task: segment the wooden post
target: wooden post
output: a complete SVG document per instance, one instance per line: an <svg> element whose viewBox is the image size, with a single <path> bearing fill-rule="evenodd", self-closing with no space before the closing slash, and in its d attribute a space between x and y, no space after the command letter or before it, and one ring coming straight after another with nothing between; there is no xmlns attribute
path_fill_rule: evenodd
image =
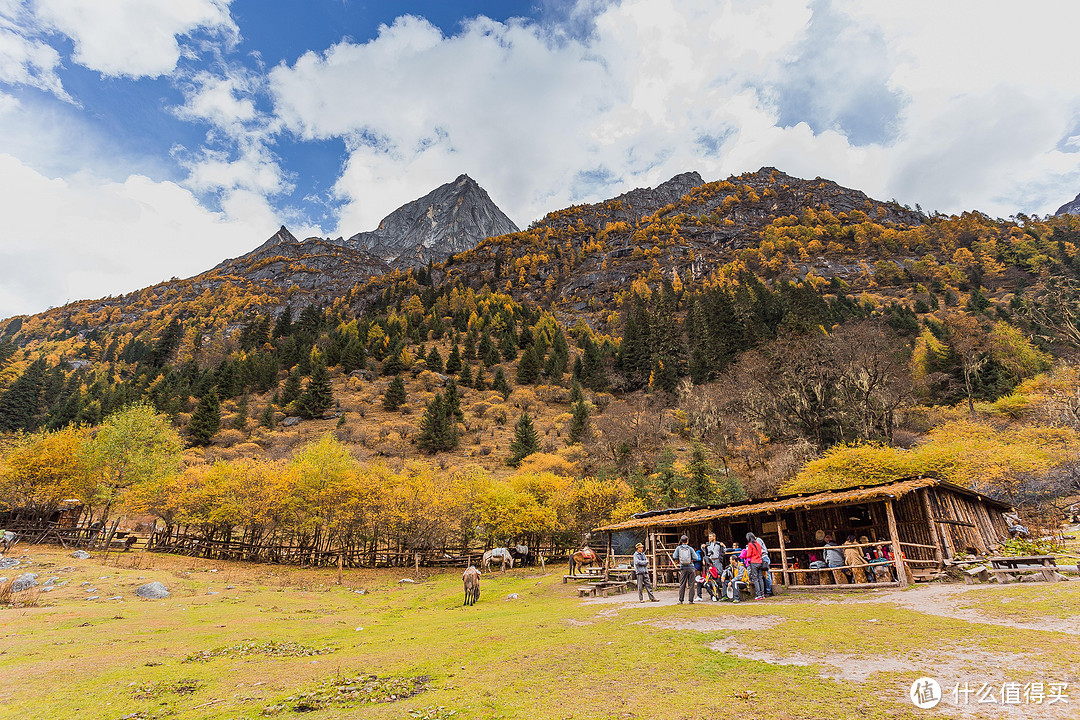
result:
<svg viewBox="0 0 1080 720"><path fill-rule="evenodd" d="M415 569L415 573L418 578L419 575L419 563L420 555L419 551L414 553Z"/></svg>
<svg viewBox="0 0 1080 720"><path fill-rule="evenodd" d="M656 548L657 544L655 533L651 528L648 531L652 564L652 580L654 589L658 587L658 568Z"/></svg>
<svg viewBox="0 0 1080 720"><path fill-rule="evenodd" d="M789 586L791 582L788 571L785 542L784 535L784 531L779 514L776 514L775 518L778 532L783 583L785 586Z"/></svg>
<svg viewBox="0 0 1080 720"><path fill-rule="evenodd" d="M935 547L935 559L939 567L943 567L943 558L941 544L937 527L931 507L928 488L923 488L919 491L921 496L923 507L926 515L930 533L931 542Z"/></svg>
<svg viewBox="0 0 1080 720"><path fill-rule="evenodd" d="M902 588L908 586L907 574L900 544L894 509L894 502L892 498L885 500L889 533L894 555L894 562L897 573L897 581Z"/></svg>
<svg viewBox="0 0 1080 720"><path fill-rule="evenodd" d="M604 564L604 573L603 578L606 583L609 579L609 571L612 559L612 531L607 531L607 546Z"/></svg>
<svg viewBox="0 0 1080 720"><path fill-rule="evenodd" d="M343 553L339 552L337 560L338 573L337 584L342 586L343 582Z"/></svg>

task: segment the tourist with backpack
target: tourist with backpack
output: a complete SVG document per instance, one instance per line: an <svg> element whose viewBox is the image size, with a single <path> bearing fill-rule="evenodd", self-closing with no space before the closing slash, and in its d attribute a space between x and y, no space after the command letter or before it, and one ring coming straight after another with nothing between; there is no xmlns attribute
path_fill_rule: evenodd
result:
<svg viewBox="0 0 1080 720"><path fill-rule="evenodd" d="M766 596L773 596L773 590L770 569L771 564L768 550L762 537L756 537L756 541L759 546L761 551L764 594Z"/></svg>
<svg viewBox="0 0 1080 720"><path fill-rule="evenodd" d="M678 603L682 605L686 594L689 594L689 603L694 604L696 576L694 564L695 551L688 543L688 536L682 535L680 539L680 543L675 549L671 556L672 561L679 569L679 596Z"/></svg>
<svg viewBox="0 0 1080 720"><path fill-rule="evenodd" d="M741 551L739 556L746 564L749 570L751 581L754 587L755 595L754 599L759 600L764 599L764 585L761 573L762 568L761 547L756 541L756 536L749 531L746 535L747 546Z"/></svg>

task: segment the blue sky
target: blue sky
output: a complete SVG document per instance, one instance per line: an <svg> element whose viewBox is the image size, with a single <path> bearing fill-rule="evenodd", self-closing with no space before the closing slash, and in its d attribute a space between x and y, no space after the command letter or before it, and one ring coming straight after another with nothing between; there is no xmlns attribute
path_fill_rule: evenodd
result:
<svg viewBox="0 0 1080 720"><path fill-rule="evenodd" d="M466 171L521 227L556 207L603 198L693 169L710 180L771 164L801 177L827 177L877 196L947 213L977 208L996 216L1050 212L1080 191L1080 90L1072 77L1080 52L1070 33L1080 15L1076 3L937 2L867 3L850 0L604 0L513 2L360 2L336 0L0 0L0 182L5 232L0 235L0 318L78 299L125 292L174 276L189 276L257 246L284 222L300 237L348 235L371 228L391 210Z"/></svg>

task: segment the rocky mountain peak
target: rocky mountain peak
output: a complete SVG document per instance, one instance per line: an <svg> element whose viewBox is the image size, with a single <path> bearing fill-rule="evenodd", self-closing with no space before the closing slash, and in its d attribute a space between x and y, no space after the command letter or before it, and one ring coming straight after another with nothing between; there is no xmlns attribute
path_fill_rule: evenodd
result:
<svg viewBox="0 0 1080 720"><path fill-rule="evenodd" d="M453 254L471 249L486 238L518 231L517 226L497 207L483 188L466 174L461 174L452 182L444 184L422 197L402 206L384 218L375 230L356 234L341 242L344 246L367 252L397 267L423 266L429 261L441 262Z"/></svg>
<svg viewBox="0 0 1080 720"><path fill-rule="evenodd" d="M1055 215L1058 216L1068 214L1080 215L1080 193L1074 199L1066 203L1056 210Z"/></svg>

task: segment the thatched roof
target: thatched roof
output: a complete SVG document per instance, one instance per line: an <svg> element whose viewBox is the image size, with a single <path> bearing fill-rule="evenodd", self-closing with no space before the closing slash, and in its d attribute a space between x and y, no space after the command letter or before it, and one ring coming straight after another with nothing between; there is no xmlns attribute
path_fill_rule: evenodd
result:
<svg viewBox="0 0 1080 720"><path fill-rule="evenodd" d="M615 531L649 527L667 527L692 525L719 518L778 513L823 506L839 506L899 497L921 488L940 486L1004 508L1009 506L935 477L927 475L907 478L878 485L847 488L810 494L801 494L725 505L674 511L645 513L626 521L597 528L594 531Z"/></svg>

